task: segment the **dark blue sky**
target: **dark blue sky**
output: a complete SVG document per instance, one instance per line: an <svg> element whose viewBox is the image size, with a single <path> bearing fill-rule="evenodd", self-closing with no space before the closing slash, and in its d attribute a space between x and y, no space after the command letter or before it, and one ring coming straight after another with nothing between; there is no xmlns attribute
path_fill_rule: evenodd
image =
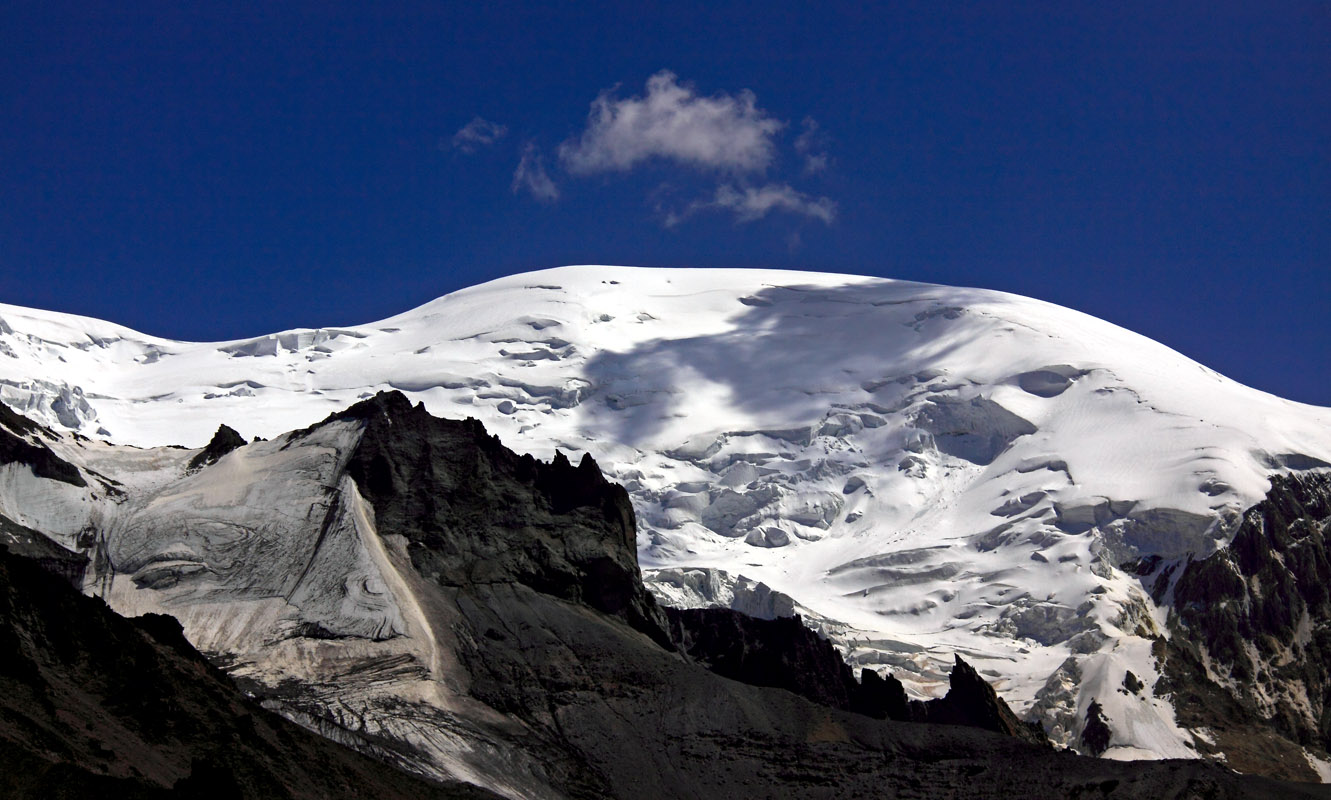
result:
<svg viewBox="0 0 1331 800"><path fill-rule="evenodd" d="M291 327L358 323L384 317L464 286L516 271L573 263L810 268L1003 289L1081 309L1153 337L1240 381L1302 401L1331 406L1331 5L1318 3L1051 3L1014 13L1007 3L907 3L840 12L820 4L729 3L689 9L677 2L627 15L615 3L570 14L562 3L272 4L131 3L132 11L109 11L88 3L8 3L0 14L0 301L104 317L153 334L190 339L236 338ZM470 140L453 137L477 116L497 126ZM588 118L599 96L604 120Z"/></svg>

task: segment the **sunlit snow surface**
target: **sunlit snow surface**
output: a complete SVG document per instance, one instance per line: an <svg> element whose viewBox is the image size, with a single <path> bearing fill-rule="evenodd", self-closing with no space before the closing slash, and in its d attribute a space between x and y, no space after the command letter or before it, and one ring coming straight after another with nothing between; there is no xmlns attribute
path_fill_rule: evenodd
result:
<svg viewBox="0 0 1331 800"><path fill-rule="evenodd" d="M202 446L222 422L252 438L302 427L379 390L398 389L439 416L479 418L511 448L544 457L590 451L610 477L629 487L639 514L639 549L643 567L704 566L748 577L794 597L861 665L890 666L916 693L938 694L954 651L964 652L1018 710L1041 716L1057 737L1075 736L1085 707L1096 698L1117 726L1112 757L1193 755L1164 700L1120 691L1128 669L1151 687L1155 674L1147 636L1158 635L1164 616L1125 565L1145 555L1205 554L1224 541L1242 509L1262 498L1272 471L1324 467L1331 459L1331 410L1291 402L1242 386L1151 340L1075 311L1004 293L839 275L777 271L568 267L510 277L452 294L382 322L215 344L160 340L102 321L0 305L0 397L39 422L121 444Z"/></svg>

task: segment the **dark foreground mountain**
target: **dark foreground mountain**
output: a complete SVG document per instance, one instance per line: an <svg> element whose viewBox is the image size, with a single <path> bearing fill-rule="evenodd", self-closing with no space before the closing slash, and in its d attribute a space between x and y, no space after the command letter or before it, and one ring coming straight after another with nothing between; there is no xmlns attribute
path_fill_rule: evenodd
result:
<svg viewBox="0 0 1331 800"><path fill-rule="evenodd" d="M195 451L128 451L60 438L51 452L85 478L85 488L32 474L28 496L49 482L71 487L46 494L46 506L14 524L38 533L44 519L65 542L87 542L88 586L121 610L168 612L182 619L185 634L268 708L407 771L465 779L513 798L894 797L1328 797L1325 788L1250 778L1201 761L1124 763L1083 757L1036 743L974 671L959 660L948 699L906 705L886 679L856 682L831 648L794 623L760 624L735 615L709 619L663 613L643 586L637 571L633 512L624 489L605 480L592 458L546 463L508 451L477 422L438 419L393 392L371 398L306 430L234 448L191 471ZM220 721L198 735L273 755L281 737L253 713L255 733L205 704L183 677L171 691L135 690L128 727L172 718L172 704ZM120 733L96 727L103 712L94 706L52 718L74 726L94 721L86 743L40 750L85 778L101 745L119 754ZM226 682L190 654L166 620L151 617L120 636L177 653L220 693ZM143 674L116 659L130 649L107 645L62 681L95 687L98 675ZM266 796L265 778L205 752L197 779L228 770L245 796ZM157 768L153 741L114 761L128 779ZM70 597L46 629L71 615L92 621L94 601ZM291 779L302 787L321 787L338 773L330 769L306 781L298 770ZM179 721L163 748L196 730ZM178 770L157 786L190 777ZM144 636L145 624L170 644ZM114 707L118 691L97 696ZM102 512L78 518L85 504Z"/></svg>

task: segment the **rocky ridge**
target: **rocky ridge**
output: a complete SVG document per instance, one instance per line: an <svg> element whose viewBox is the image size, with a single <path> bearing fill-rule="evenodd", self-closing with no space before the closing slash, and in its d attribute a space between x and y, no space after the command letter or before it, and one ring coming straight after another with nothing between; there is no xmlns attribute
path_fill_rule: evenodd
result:
<svg viewBox="0 0 1331 800"><path fill-rule="evenodd" d="M1158 641L1166 688L1182 700L1178 707L1182 722L1211 733L1206 749L1239 769L1261 769L1283 777L1308 780L1331 778L1331 769L1317 770L1302 753L1306 747L1331 762L1331 706L1327 706L1331 687L1331 487L1330 473L1297 473L1275 477L1266 499L1246 511L1230 545L1207 557L1159 565L1152 574L1155 595L1169 606L1169 639Z"/></svg>
<svg viewBox="0 0 1331 800"><path fill-rule="evenodd" d="M959 654L949 678L949 691L943 697L924 701L909 699L902 683L890 674L883 676L870 669L861 670L858 681L832 644L805 626L797 615L764 619L721 608L666 608L671 638L680 651L720 675L753 685L783 688L822 705L876 718L908 722L958 725L979 728L1014 737L1038 745L1049 746L1048 739L1038 725L1021 722L995 691Z"/></svg>

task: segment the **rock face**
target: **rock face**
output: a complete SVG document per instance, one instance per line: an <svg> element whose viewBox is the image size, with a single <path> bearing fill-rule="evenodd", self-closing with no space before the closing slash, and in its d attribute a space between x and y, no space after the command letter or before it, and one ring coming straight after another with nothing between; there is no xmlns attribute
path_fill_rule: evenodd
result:
<svg viewBox="0 0 1331 800"><path fill-rule="evenodd" d="M81 589L89 562L88 556L66 549L37 531L0 516L0 544L8 548L9 552L35 563L51 574L61 577L77 589Z"/></svg>
<svg viewBox="0 0 1331 800"><path fill-rule="evenodd" d="M437 420L399 395L384 393L298 432L239 447L192 472L193 450L127 450L61 438L60 455L84 473L106 476L89 494L39 493L52 479L21 481L25 499L41 495L53 507L19 521L66 547L85 547L95 555L86 586L123 612L169 614L181 620L184 635L268 709L410 773L474 782L508 798L677 798L779 796L823 798L972 796L1247 797L1328 796L1322 789L1247 779L1203 762L1123 764L1056 752L1024 741L989 686L960 660L947 698L901 708L901 687L869 673L857 684L831 647L790 619L758 624L734 614L676 626L656 605L638 577L633 543L634 517L623 490L605 481L594 461L541 463L506 450L477 423ZM226 768L245 795L282 794L226 760L191 772L163 770L153 785L227 786ZM931 721L980 723L1015 736L955 725L896 721L918 709ZM184 645L160 616L144 624L177 651ZM274 749L268 734L231 733L221 721L222 737ZM91 535L74 525L41 531L38 520L85 520ZM289 793L320 792L336 769ZM155 705L152 691L127 695ZM737 656L725 650L735 636L742 640ZM59 613L87 617L86 607ZM770 686L750 685L760 673Z"/></svg>
<svg viewBox="0 0 1331 800"><path fill-rule="evenodd" d="M718 674L753 685L782 688L823 705L879 719L976 727L1047 747L1048 740L1038 726L1021 722L995 691L967 662L957 655L946 696L927 701L909 700L901 683L890 675L885 678L870 670L862 670L858 682L833 645L806 627L798 616L758 619L725 608L687 609L666 608L672 638L685 654Z"/></svg>
<svg viewBox="0 0 1331 800"><path fill-rule="evenodd" d="M1048 740L1038 724L1022 723L979 673L958 655L949 679L950 689L944 697L922 702L913 700L910 705L911 719L920 722L970 726L997 732L1035 744L1048 745Z"/></svg>
<svg viewBox="0 0 1331 800"><path fill-rule="evenodd" d="M514 580L530 588L616 616L659 641L664 641L664 621L637 574L634 512L625 489L606 480L589 454L575 467L559 452L550 464L509 451L476 420L456 421L436 418L398 393L386 393L358 404L330 419L352 419L365 423L360 440L345 469L374 508L377 528L405 535L414 568L441 586L459 588L497 580Z"/></svg>
<svg viewBox="0 0 1331 800"><path fill-rule="evenodd" d="M1107 750L1112 737L1112 732L1104 715L1102 707L1098 702L1092 701L1086 712L1086 722L1082 732L1081 740L1086 751L1093 755L1100 755Z"/></svg>
<svg viewBox="0 0 1331 800"><path fill-rule="evenodd" d="M481 798L494 796L471 786L446 787L421 781L328 741L266 711L240 693L185 640L178 622L168 616L150 615L131 620L118 616L97 599L85 597L25 559L0 549L0 730L0 795L9 798L90 797L147 798L349 798L371 796L425 798Z"/></svg>
<svg viewBox="0 0 1331 800"><path fill-rule="evenodd" d="M190 460L186 470L194 471L214 463L223 456L246 443L237 431L225 425L221 425L205 448Z"/></svg>
<svg viewBox="0 0 1331 800"><path fill-rule="evenodd" d="M1168 688L1189 701L1178 705L1181 722L1214 730L1217 740L1212 749L1224 753L1231 765L1302 779L1315 779L1299 748L1308 748L1325 758L1331 747L1331 558L1331 473L1277 475L1265 500L1247 511L1231 544L1207 558L1160 570L1154 586L1159 597L1172 599L1169 642L1161 645Z"/></svg>
<svg viewBox="0 0 1331 800"><path fill-rule="evenodd" d="M761 619L723 608L666 608L672 640L683 653L721 676L753 685L785 689L819 704L876 718L906 721L914 719L903 687L893 678L884 679L867 669L859 682L830 643L808 628L798 616Z"/></svg>
<svg viewBox="0 0 1331 800"><path fill-rule="evenodd" d="M26 434L42 431L51 439L56 439L52 433L11 410L6 406L0 403L0 464L18 463L28 466L37 477L61 481L77 487L86 486L86 481L78 469L55 454L47 445L24 438Z"/></svg>

